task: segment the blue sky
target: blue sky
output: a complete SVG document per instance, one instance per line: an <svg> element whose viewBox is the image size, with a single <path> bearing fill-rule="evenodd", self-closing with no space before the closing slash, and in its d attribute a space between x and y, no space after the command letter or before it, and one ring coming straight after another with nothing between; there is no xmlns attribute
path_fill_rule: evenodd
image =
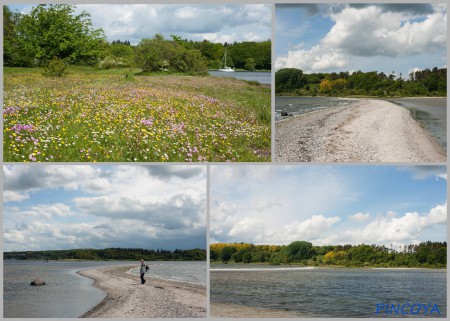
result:
<svg viewBox="0 0 450 321"><path fill-rule="evenodd" d="M127 248L174 249L206 248L206 168L202 166L153 165L149 166L93 166L83 165L11 166L7 165L3 167L4 186L3 245L4 251L123 247Z"/></svg>
<svg viewBox="0 0 450 321"><path fill-rule="evenodd" d="M275 41L276 69L291 67L301 69L308 73L316 72L365 71L381 71L389 75L393 70L398 77L401 72L404 79L413 70L437 67L441 68L447 66L446 56L447 40L447 6L443 4L288 4L284 5L276 5L275 24Z"/></svg>
<svg viewBox="0 0 450 321"><path fill-rule="evenodd" d="M410 167L376 166L301 165L297 166L245 166L235 167L213 166L211 170L211 242L251 242L257 244L287 244L295 240L307 240L317 245L336 244L392 244L396 246L430 240L435 241L446 241L447 219L446 202L446 189L447 179L445 166L424 166Z"/></svg>
<svg viewBox="0 0 450 321"><path fill-rule="evenodd" d="M77 4L76 14L85 11L90 14L94 27L103 29L109 41L118 40L127 40L134 44L139 43L142 38L148 38L159 32L167 38L173 34L192 40L209 40L213 42L256 41L263 41L271 38L271 6L266 4L250 4L246 5L234 4L98 4ZM11 9L26 13L30 12L33 5L9 5Z"/></svg>

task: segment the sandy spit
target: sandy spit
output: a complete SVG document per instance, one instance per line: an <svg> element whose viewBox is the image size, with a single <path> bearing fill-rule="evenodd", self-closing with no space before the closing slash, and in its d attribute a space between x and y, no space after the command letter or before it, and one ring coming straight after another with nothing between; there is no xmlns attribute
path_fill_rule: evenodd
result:
<svg viewBox="0 0 450 321"><path fill-rule="evenodd" d="M376 100L365 100L354 105L323 109L281 121L276 124L275 135L276 141L275 149L276 153L275 158L277 162L446 162L446 152L420 124L412 118L409 111L405 108L386 101Z"/></svg>
<svg viewBox="0 0 450 321"><path fill-rule="evenodd" d="M140 318L187 318L206 317L207 304L206 287L189 283L175 282L150 278L146 276L146 283L141 286L139 277L127 272L134 266L124 267L114 267L105 267L81 271L77 272L83 276L90 278L94 280L94 286L106 292L107 296L102 302L80 317L87 318L129 318L133 317Z"/></svg>

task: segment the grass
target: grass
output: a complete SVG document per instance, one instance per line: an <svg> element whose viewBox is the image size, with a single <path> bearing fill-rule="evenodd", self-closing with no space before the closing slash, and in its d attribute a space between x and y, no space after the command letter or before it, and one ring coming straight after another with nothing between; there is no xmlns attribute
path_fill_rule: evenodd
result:
<svg viewBox="0 0 450 321"><path fill-rule="evenodd" d="M71 66L69 76L61 79L44 78L38 68L4 68L4 162L30 161L43 162L57 161L72 162L101 162L124 161L150 162L243 161L251 162L270 161L270 88L250 84L230 78L181 76L177 75L131 76L130 69L98 70L92 68Z"/></svg>

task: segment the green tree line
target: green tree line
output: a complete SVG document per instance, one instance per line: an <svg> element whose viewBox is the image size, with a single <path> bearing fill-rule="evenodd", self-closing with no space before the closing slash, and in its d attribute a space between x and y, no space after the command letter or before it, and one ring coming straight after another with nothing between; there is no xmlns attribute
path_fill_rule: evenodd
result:
<svg viewBox="0 0 450 321"><path fill-rule="evenodd" d="M275 75L275 93L281 95L300 95L348 96L357 95L382 97L399 96L446 96L447 76L447 68L433 68L412 72L406 77L400 73L397 77L394 71L388 75L382 72L373 71L369 72L358 71L351 74L349 72L331 73L318 73L306 74L301 70L293 68L286 68L278 70Z"/></svg>
<svg viewBox="0 0 450 321"><path fill-rule="evenodd" d="M201 261L206 260L206 250L198 249L181 250L181 249L170 250L156 249L158 250L148 249L126 248L109 248L105 249L83 249L61 250L37 251L4 252L3 256L4 260L12 259L17 260L102 260L118 260L137 261L143 258L144 260L151 261Z"/></svg>
<svg viewBox="0 0 450 321"><path fill-rule="evenodd" d="M210 258L212 262L259 263L282 264L299 264L311 266L330 266L362 267L366 266L377 267L412 267L435 268L446 268L447 258L447 242L433 242L429 241L418 244L405 245L398 252L383 245L338 245L316 246L309 242L303 241L295 241L287 245L256 245L245 243L228 243L211 244L210 249Z"/></svg>
<svg viewBox="0 0 450 321"><path fill-rule="evenodd" d="M103 29L94 29L89 13L85 12L75 15L75 5L61 4L34 6L29 14L14 12L7 6L3 6L4 53L4 66L11 67L47 67L52 60L58 60L68 64L96 66L103 69L126 67L135 67L140 68L145 72L178 72L195 74L204 73L209 69L218 69L222 58L227 50L227 65L236 68L251 70L271 70L271 44L269 40L264 42L220 43L213 43L207 40L199 41L188 40L172 34L170 39L165 39L162 35L158 34L143 39L136 45L132 45L129 40L107 42Z"/></svg>

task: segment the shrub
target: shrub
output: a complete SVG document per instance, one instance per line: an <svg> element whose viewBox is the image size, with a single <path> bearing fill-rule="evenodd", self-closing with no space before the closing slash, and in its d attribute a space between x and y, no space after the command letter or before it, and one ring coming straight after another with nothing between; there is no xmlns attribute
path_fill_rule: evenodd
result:
<svg viewBox="0 0 450 321"><path fill-rule="evenodd" d="M130 63L125 58L110 56L106 56L103 60L99 62L98 67L100 69L108 69L117 68L130 67Z"/></svg>
<svg viewBox="0 0 450 321"><path fill-rule="evenodd" d="M55 57L44 67L43 76L48 77L62 77L67 75L68 73L67 66L64 62L64 61L56 57Z"/></svg>

